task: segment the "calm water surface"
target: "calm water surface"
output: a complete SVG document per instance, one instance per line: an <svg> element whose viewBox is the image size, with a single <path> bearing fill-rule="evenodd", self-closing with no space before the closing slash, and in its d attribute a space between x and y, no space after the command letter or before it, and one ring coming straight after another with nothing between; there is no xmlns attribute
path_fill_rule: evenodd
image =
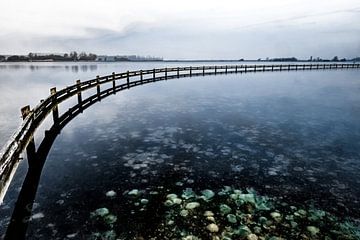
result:
<svg viewBox="0 0 360 240"><path fill-rule="evenodd" d="M360 218L360 83L358 70L342 71L318 71L242 74L186 78L153 83L118 93L94 105L76 118L63 129L52 147L43 169L27 233L27 239L254 239L261 239L357 239L360 230L355 227ZM48 95L49 88L55 86L59 88L72 84L77 79L88 79L113 72L179 65L180 63L44 64L0 65L0 87L3 93L0 98L0 140L3 145L20 122L19 108L27 104L36 105L38 101ZM24 160L19 168L3 204L0 208L0 234L4 234L28 165ZM41 129L36 137L37 144L42 140L43 134Z"/></svg>

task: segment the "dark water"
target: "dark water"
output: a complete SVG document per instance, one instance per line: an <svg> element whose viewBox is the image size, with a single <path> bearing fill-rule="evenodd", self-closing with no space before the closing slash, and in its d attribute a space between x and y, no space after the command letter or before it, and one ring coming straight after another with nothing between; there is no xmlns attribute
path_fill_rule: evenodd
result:
<svg viewBox="0 0 360 240"><path fill-rule="evenodd" d="M359 72L355 70L343 71L325 71L264 73L188 78L150 84L119 93L97 103L76 118L62 130L51 149L43 170L27 232L27 239L359 239L359 230L356 226L360 218L360 91ZM1 233L4 233L26 171L26 161L23 161L18 171L0 210ZM103 66L88 74L93 75L113 69ZM61 84L66 84L64 76L73 77L72 73L61 70ZM41 69L37 74L56 73L59 69L47 70L43 73Z"/></svg>

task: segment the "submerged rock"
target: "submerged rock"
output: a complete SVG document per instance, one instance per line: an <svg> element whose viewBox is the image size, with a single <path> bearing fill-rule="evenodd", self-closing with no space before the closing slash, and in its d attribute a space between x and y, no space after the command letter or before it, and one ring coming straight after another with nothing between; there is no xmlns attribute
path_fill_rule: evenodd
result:
<svg viewBox="0 0 360 240"><path fill-rule="evenodd" d="M282 219L282 217L280 213L276 212L272 212L273 213L270 213L271 216L276 222L280 222Z"/></svg>
<svg viewBox="0 0 360 240"><path fill-rule="evenodd" d="M140 193L138 189L134 189L130 191L129 190L128 195L132 196L136 196L140 195Z"/></svg>
<svg viewBox="0 0 360 240"><path fill-rule="evenodd" d="M200 193L202 194L201 198L206 201L208 201L212 199L215 195L215 193L211 190L207 189L205 190L204 190Z"/></svg>
<svg viewBox="0 0 360 240"><path fill-rule="evenodd" d="M220 207L220 213L223 215L225 215L231 212L232 210L229 206L225 204L221 204Z"/></svg>
<svg viewBox="0 0 360 240"><path fill-rule="evenodd" d="M308 232L309 232L311 236L315 236L316 235L320 232L319 228L318 228L314 226L307 226L307 228L306 228Z"/></svg>
<svg viewBox="0 0 360 240"><path fill-rule="evenodd" d="M194 209L200 206L200 203L196 202L191 202L187 204L186 204L185 208L190 210L193 209Z"/></svg>
<svg viewBox="0 0 360 240"><path fill-rule="evenodd" d="M196 197L196 195L193 191L192 188L187 188L183 191L182 196L182 198L187 200L188 199Z"/></svg>
<svg viewBox="0 0 360 240"><path fill-rule="evenodd" d="M103 217L109 214L111 212L106 208L101 208L97 209L93 212L91 212L91 217L95 217L100 216L98 217Z"/></svg>
<svg viewBox="0 0 360 240"><path fill-rule="evenodd" d="M258 240L258 236L252 233L248 235L247 236L247 240Z"/></svg>
<svg viewBox="0 0 360 240"><path fill-rule="evenodd" d="M228 214L227 217L228 222L232 223L236 223L237 221L236 216L233 214Z"/></svg>
<svg viewBox="0 0 360 240"><path fill-rule="evenodd" d="M207 230L214 233L219 231L219 228L216 224L212 223L207 226Z"/></svg>
<svg viewBox="0 0 360 240"><path fill-rule="evenodd" d="M112 198L116 196L116 192L112 190L111 190L107 192L106 191L106 196L110 198Z"/></svg>

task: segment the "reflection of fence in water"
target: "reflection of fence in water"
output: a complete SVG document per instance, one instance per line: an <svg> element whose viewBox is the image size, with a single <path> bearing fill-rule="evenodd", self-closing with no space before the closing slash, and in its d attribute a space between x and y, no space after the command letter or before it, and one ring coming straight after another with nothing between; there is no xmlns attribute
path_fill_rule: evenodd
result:
<svg viewBox="0 0 360 240"><path fill-rule="evenodd" d="M85 109L101 99L119 91L147 83L163 80L178 78L197 76L238 73L274 71L290 71L307 70L360 68L360 64L291 64L289 65L280 64L276 65L240 65L216 66L181 67L131 71L99 77L83 82L79 80L75 84L58 91L54 87L50 91L51 95L43 101L32 110L27 106L21 109L22 115L24 120L17 132L13 136L0 155L0 203L3 198L19 161L20 154L27 148L27 151L35 147L33 137L36 130L51 111L53 116L54 127L60 129L66 125L74 116L80 113ZM77 104L72 107L66 112L59 116L58 104L76 95L77 97ZM83 99L82 94L85 90L96 88L95 94ZM111 85L102 91L101 85ZM118 84L118 80L125 80Z"/></svg>

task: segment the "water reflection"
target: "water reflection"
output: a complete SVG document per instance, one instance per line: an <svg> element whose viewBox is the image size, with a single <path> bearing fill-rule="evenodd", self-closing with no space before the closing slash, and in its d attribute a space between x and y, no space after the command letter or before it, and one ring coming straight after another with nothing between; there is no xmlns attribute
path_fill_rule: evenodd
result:
<svg viewBox="0 0 360 240"><path fill-rule="evenodd" d="M35 64L37 65L27 64L0 64L0 69L3 70L10 69L12 70L29 69L32 71L37 71L43 69L61 70L70 71L70 70L75 73L79 72L79 71L83 72L92 71L92 72L97 70L98 66L97 64L79 64L73 65L75 64L67 65L52 65L48 64L44 65Z"/></svg>

